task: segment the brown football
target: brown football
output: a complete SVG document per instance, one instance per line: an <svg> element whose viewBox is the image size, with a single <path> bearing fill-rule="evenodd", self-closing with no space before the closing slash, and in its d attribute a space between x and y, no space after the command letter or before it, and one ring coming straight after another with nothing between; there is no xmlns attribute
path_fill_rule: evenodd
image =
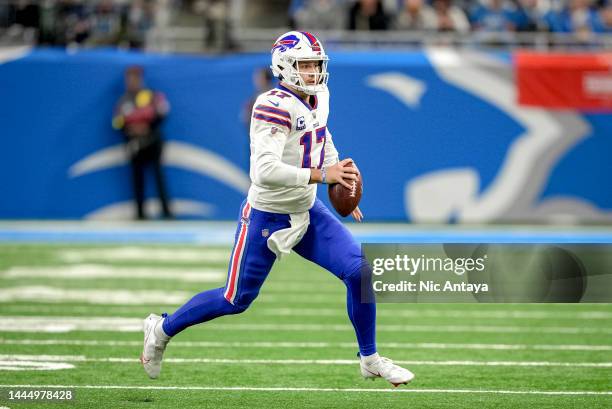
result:
<svg viewBox="0 0 612 409"><path fill-rule="evenodd" d="M328 191L329 198L336 211L342 216L345 217L352 213L352 212L358 205L362 196L363 186L361 175L358 175L358 179L348 183L352 185L352 189L348 189L340 184L339 183L329 184Z"/></svg>

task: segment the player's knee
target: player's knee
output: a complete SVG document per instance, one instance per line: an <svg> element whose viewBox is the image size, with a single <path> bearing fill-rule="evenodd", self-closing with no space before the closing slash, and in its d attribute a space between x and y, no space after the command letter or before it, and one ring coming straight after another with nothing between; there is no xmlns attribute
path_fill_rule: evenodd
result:
<svg viewBox="0 0 612 409"><path fill-rule="evenodd" d="M238 314L242 313L248 309L249 305L240 305L230 304L231 306L231 310L230 314Z"/></svg>
<svg viewBox="0 0 612 409"><path fill-rule="evenodd" d="M370 266L365 258L361 257L354 265L354 266L348 269L343 276L343 280L347 285L354 284L359 284L363 280L369 280L372 274Z"/></svg>
<svg viewBox="0 0 612 409"><path fill-rule="evenodd" d="M235 300L232 304L228 301L230 312L229 310L229 314L239 314L245 312L249 307L252 303L253 300L245 299L241 299L239 300Z"/></svg>

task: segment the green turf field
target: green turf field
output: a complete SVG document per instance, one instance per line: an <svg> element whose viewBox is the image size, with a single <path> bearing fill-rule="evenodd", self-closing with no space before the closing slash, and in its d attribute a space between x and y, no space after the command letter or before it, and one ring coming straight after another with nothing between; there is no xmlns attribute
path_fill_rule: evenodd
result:
<svg viewBox="0 0 612 409"><path fill-rule="evenodd" d="M354 335L345 313L344 285L327 272L294 255L276 265L258 298L247 312L194 327L177 336L168 347L161 376L156 380L148 380L138 361L142 343L141 320L151 312L170 312L194 293L223 285L230 249L189 246L143 246L33 245L0 245L0 407L165 408L295 408L299 407L396 408L595 408L612 407L612 305L606 304L548 305L522 304L382 304L378 306L378 351L412 370L417 376L411 384L396 389L382 380L366 381L360 377ZM7 390L19 388L13 385L47 387L60 384L75 391L75 401L60 403L7 401Z"/></svg>

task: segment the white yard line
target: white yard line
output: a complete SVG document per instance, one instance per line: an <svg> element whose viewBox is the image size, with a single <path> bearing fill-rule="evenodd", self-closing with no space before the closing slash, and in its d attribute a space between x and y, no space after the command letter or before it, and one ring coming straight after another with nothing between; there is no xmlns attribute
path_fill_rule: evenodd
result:
<svg viewBox="0 0 612 409"><path fill-rule="evenodd" d="M536 319L574 320L579 319L612 320L612 314L601 311L594 311L559 313L551 313L543 311L506 311L502 310L474 311L459 310L455 311L445 310L426 310L415 308L410 304L406 304L402 310L389 309L384 306L378 306L377 317L429 318L480 319ZM94 308L104 308L105 313L129 314L146 309L145 305L125 305L119 306L99 304L99 307L92 305L77 306L73 305L68 306L43 304L35 305L2 305L3 312L19 312L42 313L60 312L67 313L84 312L92 314ZM306 317L329 316L335 316L342 317L346 316L346 307L340 304L337 308L254 308L250 313L255 315L270 316L302 316ZM264 294L257 302L266 297Z"/></svg>
<svg viewBox="0 0 612 409"><path fill-rule="evenodd" d="M15 360L4 360L0 359L0 371L44 371L70 369L75 369L74 365L63 362L51 362L37 361Z"/></svg>
<svg viewBox="0 0 612 409"><path fill-rule="evenodd" d="M612 312L596 311L575 312L575 311L565 313L561 312L537 311L523 311L493 310L487 311L443 310L411 308L411 304L406 304L404 309L400 310L387 310L377 311L378 316L406 317L417 318L468 318L491 319L557 319L561 320L566 319L608 319L612 320ZM347 313L341 308L264 308L257 310L261 315L277 316L343 316Z"/></svg>
<svg viewBox="0 0 612 409"><path fill-rule="evenodd" d="M46 316L4 316L0 321L0 331L15 332L58 332L81 331L134 332L142 332L142 319L138 318L103 317L68 317ZM547 334L612 334L612 328L602 327L570 327L548 326L497 326L475 325L382 325L377 325L378 332L419 332L452 333L462 332L473 333L524 333ZM205 324L207 330L240 331L353 331L353 326L346 324L275 324L263 323L259 324L243 323L224 324L213 322Z"/></svg>
<svg viewBox="0 0 612 409"><path fill-rule="evenodd" d="M430 360L396 360L395 363L406 365L447 366L507 366L530 367L577 367L600 368L612 368L612 362L562 362L540 361L485 361L463 360L434 361ZM354 359L350 360L340 359L235 359L213 358L166 358L163 362L172 363L198 363L221 364L240 364L279 365L355 365L359 362ZM139 358L119 357L94 358L81 355L44 355L0 354L0 363L20 361L33 362L98 362L121 363L134 363L139 362Z"/></svg>
<svg viewBox="0 0 612 409"><path fill-rule="evenodd" d="M0 289L0 302L30 301L31 302L78 302L90 304L112 304L116 305L131 304L173 305L181 304L190 298L194 294L186 291L146 290L135 291L116 289L69 289L57 287L41 286L20 286L16 287L9 287Z"/></svg>
<svg viewBox="0 0 612 409"><path fill-rule="evenodd" d="M578 351L612 351L612 345L588 345L564 344L558 345L536 344L491 344L469 343L405 343L381 342L376 344L381 348L392 349L423 349L498 350L521 350ZM229 342L202 341L172 341L173 347L201 348L318 348L343 348L356 349L358 344L350 342ZM39 345L90 346L125 346L142 347L142 341L83 340L35 339L0 339L0 345Z"/></svg>
<svg viewBox="0 0 612 409"><path fill-rule="evenodd" d="M192 291L176 291L146 290L147 283L143 280L143 290L100 289L90 288L69 288L46 286L20 286L0 288L0 303L20 301L35 303L56 302L78 302L103 305L116 304L123 304L136 305L143 304L166 305L174 305L181 304L191 298L196 293ZM305 302L328 301L335 298L340 302L344 302L345 296L340 294L331 295L327 294L309 294L295 293L288 294L280 289L276 294L268 294L260 299L273 300L285 300L290 299ZM205 287L212 288L212 285Z"/></svg>
<svg viewBox="0 0 612 409"><path fill-rule="evenodd" d="M529 390L496 390L474 389L422 389L388 388L384 389L366 388L319 388L297 387L276 387L222 386L139 386L117 385L53 385L49 384L45 385L27 384L0 384L0 388L47 388L70 389L94 389L109 390L113 389L126 390L151 390L174 391L178 390L189 391L243 391L266 392L329 392L352 393L422 393L435 394L439 393L456 394L477 394L550 395L570 396L574 395L597 396L607 396L612 395L612 391L563 391Z"/></svg>
<svg viewBox="0 0 612 409"><path fill-rule="evenodd" d="M474 325L388 325L382 324L377 326L377 331L388 332L451 332L449 333L462 332L495 333L536 333L540 334L544 333L557 334L612 334L612 328L586 327L526 326L496 326ZM259 331L275 331L279 330L292 331L352 331L353 327L349 325L334 324L240 324L210 324L210 326L220 330Z"/></svg>
<svg viewBox="0 0 612 409"><path fill-rule="evenodd" d="M147 290L147 281L143 278L143 290L127 290L84 288L67 288L47 286L21 286L0 288L0 303L20 301L35 303L56 302L80 302L99 305L120 304L137 305L141 304L174 305L181 304L193 296L195 291L173 291ZM324 303L328 305L338 305L339 309L327 308L335 314L340 314L344 312L345 297L344 293L306 293L298 291L294 292L283 290L281 285L275 288L263 289L264 294L257 299L257 304L276 304L280 302L283 306L280 310L289 303ZM315 311L303 310L296 309L296 315L318 315ZM291 315L292 309L284 310L284 315ZM213 285L206 285L202 290L213 287ZM404 316L409 317L415 316L409 312ZM129 269L125 273L129 277ZM585 315L580 319L588 319ZM389 313L390 317L395 314Z"/></svg>
<svg viewBox="0 0 612 409"><path fill-rule="evenodd" d="M155 247L157 246L143 247L131 246L129 247L107 248L92 249L64 250L58 252L57 254L60 259L67 262L80 262L94 260L113 261L130 261L149 262L156 261L176 263L213 262L229 262L230 249L208 249L204 248L186 249L178 247L174 248L170 247Z"/></svg>
<svg viewBox="0 0 612 409"><path fill-rule="evenodd" d="M108 265L90 264L78 264L76 265L52 266L39 267L29 266L16 266L0 272L0 278L37 278L70 279L88 280L95 279L120 279L131 280L135 279L154 280L165 280L189 282L215 282L222 281L226 276L226 271L207 269L187 269L160 267L120 267ZM87 289L83 291L93 291L93 289Z"/></svg>

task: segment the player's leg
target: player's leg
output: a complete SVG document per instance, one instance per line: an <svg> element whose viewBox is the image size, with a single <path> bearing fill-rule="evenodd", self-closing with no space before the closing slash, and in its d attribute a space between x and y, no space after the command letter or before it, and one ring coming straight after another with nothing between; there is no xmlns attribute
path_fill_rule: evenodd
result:
<svg viewBox="0 0 612 409"><path fill-rule="evenodd" d="M274 254L267 247L267 237L275 231L289 226L288 215L277 215L252 209L246 202L241 209L241 217L235 237L235 242L228 268L228 277L225 287L209 290L196 295L174 313L166 317L163 324L163 329L169 336L173 336L190 326L211 320L219 316L244 312L256 297L276 258ZM267 235L262 234L263 229L267 229Z"/></svg>
<svg viewBox="0 0 612 409"><path fill-rule="evenodd" d="M348 314L355 331L359 347L361 371L362 375L367 378L383 377L396 386L408 382L415 377L411 372L394 364L386 358L380 357L377 352L375 338L376 306L374 302L374 296L370 285L371 269L362 253L359 245L348 230L325 206L318 198L310 211L310 225L307 232L301 242L293 249L300 255L328 270L342 280L347 288L347 308ZM366 284L362 286L362 279Z"/></svg>
<svg viewBox="0 0 612 409"><path fill-rule="evenodd" d="M310 211L310 225L305 235L300 242L294 249L300 255L326 269L343 281L347 288L347 312L355 330L361 355L367 356L376 353L375 329L376 319L376 303L361 303L361 280L362 274L368 274L368 264L363 256L359 245L346 228L324 205L318 198Z"/></svg>
<svg viewBox="0 0 612 409"><path fill-rule="evenodd" d="M149 376L155 378L159 375L163 353L169 339L190 326L205 322L220 316L240 313L246 310L256 297L274 262L276 257L267 247L267 237L275 231L289 226L289 216L263 212L253 209L246 201L241 208L239 224L235 236L235 242L228 268L227 286L202 292L196 295L172 314L164 317L152 315L145 320L145 348L141 359Z"/></svg>
<svg viewBox="0 0 612 409"><path fill-rule="evenodd" d="M131 159L132 177L132 181L134 196L137 218L141 220L146 218L146 214L144 208L144 188L145 178L144 174L145 170L145 163L141 153L139 152L133 154Z"/></svg>
<svg viewBox="0 0 612 409"><path fill-rule="evenodd" d="M170 209L164 174L162 167L161 160L163 148L163 141L158 140L151 145L152 157L152 161L154 174L161 207L163 218L172 218L172 214Z"/></svg>

